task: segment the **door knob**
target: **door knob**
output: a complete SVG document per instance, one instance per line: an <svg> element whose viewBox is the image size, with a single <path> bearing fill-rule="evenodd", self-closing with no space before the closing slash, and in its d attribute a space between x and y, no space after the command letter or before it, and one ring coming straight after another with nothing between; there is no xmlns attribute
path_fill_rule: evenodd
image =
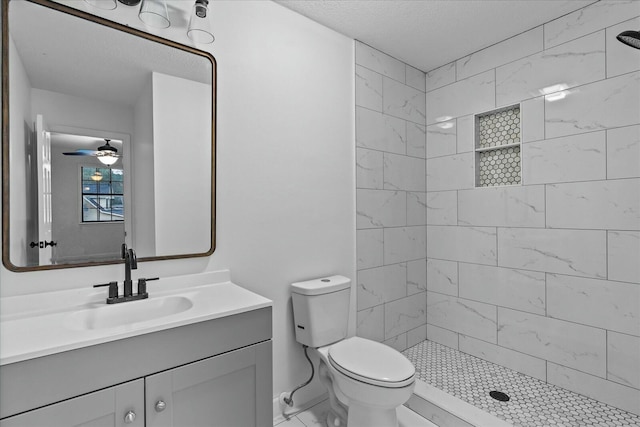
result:
<svg viewBox="0 0 640 427"><path fill-rule="evenodd" d="M136 413L130 410L125 414L124 421L126 424L130 424L133 423L136 418Z"/></svg>
<svg viewBox="0 0 640 427"><path fill-rule="evenodd" d="M158 400L155 405L155 408L156 412L161 412L165 410L166 408L166 403L162 400Z"/></svg>

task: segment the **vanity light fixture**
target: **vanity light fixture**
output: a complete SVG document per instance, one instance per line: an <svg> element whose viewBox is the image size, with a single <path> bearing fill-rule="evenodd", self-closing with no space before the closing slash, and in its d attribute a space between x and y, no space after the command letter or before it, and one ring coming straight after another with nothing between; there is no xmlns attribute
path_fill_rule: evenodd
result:
<svg viewBox="0 0 640 427"><path fill-rule="evenodd" d="M116 8L118 2L127 6L134 6L141 3L138 15L140 19L146 26L159 29L164 29L171 26L166 0L83 0L88 4L94 7L105 10L112 10ZM214 42L215 38L211 30L211 25L208 17L209 13L209 0L196 0L192 9L186 35L196 44L209 44Z"/></svg>
<svg viewBox="0 0 640 427"><path fill-rule="evenodd" d="M112 10L116 8L117 6L116 0L86 0L84 1L94 7L105 10Z"/></svg>
<svg viewBox="0 0 640 427"><path fill-rule="evenodd" d="M215 39L212 33L208 16L208 6L209 0L196 0L192 10L187 33L189 38L196 43L207 44L212 43Z"/></svg>
<svg viewBox="0 0 640 427"><path fill-rule="evenodd" d="M139 16L140 20L146 25L150 27L162 29L167 28L171 25L169 18L167 6L165 0L142 0L141 9L140 7Z"/></svg>

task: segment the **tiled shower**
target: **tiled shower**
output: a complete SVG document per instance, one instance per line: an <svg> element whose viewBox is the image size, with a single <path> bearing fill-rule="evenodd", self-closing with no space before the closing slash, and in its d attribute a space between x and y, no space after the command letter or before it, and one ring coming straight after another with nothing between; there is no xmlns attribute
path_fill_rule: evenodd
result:
<svg viewBox="0 0 640 427"><path fill-rule="evenodd" d="M636 414L640 413L640 52L618 42L614 37L623 30L640 28L640 1L601 1L515 36L425 74L360 42L356 44L357 278L357 334L403 350L428 339ZM502 135L495 144L505 146L496 151L480 144L481 122L511 109L513 117L493 124L493 131ZM517 136L508 129L518 122Z"/></svg>

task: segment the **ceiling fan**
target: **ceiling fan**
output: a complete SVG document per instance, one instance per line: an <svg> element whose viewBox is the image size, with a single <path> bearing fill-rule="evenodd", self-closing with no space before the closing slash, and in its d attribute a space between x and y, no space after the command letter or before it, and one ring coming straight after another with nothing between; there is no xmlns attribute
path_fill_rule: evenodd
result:
<svg viewBox="0 0 640 427"><path fill-rule="evenodd" d="M118 159L121 155L117 154L118 150L114 147L110 145L110 139L105 139L105 144L97 148L97 150L80 149L70 152L64 152L63 155L80 156L92 156L97 157L100 162L108 166L113 165Z"/></svg>

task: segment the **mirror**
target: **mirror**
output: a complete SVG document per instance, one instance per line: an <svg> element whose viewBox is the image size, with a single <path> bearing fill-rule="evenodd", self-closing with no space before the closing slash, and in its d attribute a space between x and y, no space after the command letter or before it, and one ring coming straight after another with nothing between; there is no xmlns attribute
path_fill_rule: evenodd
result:
<svg viewBox="0 0 640 427"><path fill-rule="evenodd" d="M136 250L139 261L169 259L211 255L215 247L215 60L210 54L48 0L2 0L2 190L3 264L11 271L28 271L119 263L122 242Z"/></svg>

